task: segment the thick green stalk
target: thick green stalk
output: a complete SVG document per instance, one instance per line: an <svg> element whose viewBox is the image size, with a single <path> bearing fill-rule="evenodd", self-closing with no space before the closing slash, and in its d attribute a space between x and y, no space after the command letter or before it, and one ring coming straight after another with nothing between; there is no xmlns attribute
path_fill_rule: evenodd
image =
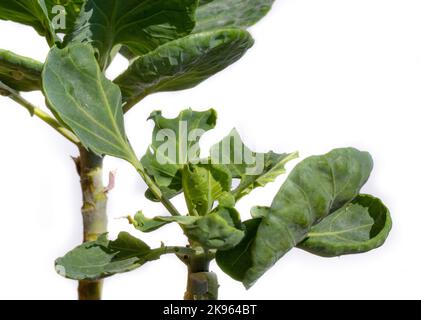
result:
<svg viewBox="0 0 421 320"><path fill-rule="evenodd" d="M217 300L219 287L217 276L215 273L209 271L210 259L208 255L204 254L198 254L190 257L186 257L185 262L188 268L188 272L187 287L186 292L184 298L186 300Z"/></svg>
<svg viewBox="0 0 421 320"><path fill-rule="evenodd" d="M42 63L27 57L21 56L6 50L0 49L0 80L15 90L20 91L30 91L41 90L42 86L41 75L43 67Z"/></svg>
<svg viewBox="0 0 421 320"><path fill-rule="evenodd" d="M82 147L80 147L80 156L75 160L80 179L83 198L82 214L83 220L83 242L96 240L100 234L107 233L107 191L103 183L102 172L103 159L90 152ZM80 281L78 291L80 300L101 300L101 295L103 280L97 281Z"/></svg>

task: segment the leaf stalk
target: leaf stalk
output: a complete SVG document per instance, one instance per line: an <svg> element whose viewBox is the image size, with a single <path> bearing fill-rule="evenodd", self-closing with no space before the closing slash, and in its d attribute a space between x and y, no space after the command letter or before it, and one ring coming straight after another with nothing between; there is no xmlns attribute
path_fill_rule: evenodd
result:
<svg viewBox="0 0 421 320"><path fill-rule="evenodd" d="M68 140L74 144L79 145L80 143L79 139L68 129L62 125L55 119L38 107L37 107L23 97L15 90L0 81L0 93L5 96L9 98L23 107L29 112L31 116L35 116L41 120L52 128Z"/></svg>
<svg viewBox="0 0 421 320"><path fill-rule="evenodd" d="M142 178L145 182L153 194L163 205L169 212L172 216L181 216L180 212L177 209L171 202L162 192L158 186L153 180L146 172L144 168L140 162L136 159L136 161L132 161L132 163L135 167L137 171Z"/></svg>

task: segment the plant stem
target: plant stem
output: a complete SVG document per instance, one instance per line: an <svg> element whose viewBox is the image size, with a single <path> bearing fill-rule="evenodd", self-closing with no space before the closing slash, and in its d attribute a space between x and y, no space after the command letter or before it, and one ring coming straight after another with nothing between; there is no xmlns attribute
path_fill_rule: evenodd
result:
<svg viewBox="0 0 421 320"><path fill-rule="evenodd" d="M181 216L177 209L171 202L162 192L160 189L152 179L146 172L145 170L138 160L134 161L132 161L132 163L135 167L137 171L142 178L145 182L153 194L164 206L169 212L172 216Z"/></svg>
<svg viewBox="0 0 421 320"><path fill-rule="evenodd" d="M217 300L219 286L217 276L214 272L209 272L210 261L215 257L212 254L206 251L203 253L198 253L193 249L187 248L183 250L176 247L174 253L188 266L188 272L187 289L184 298L187 300ZM173 216L179 216L181 215L168 198L164 195L160 189L152 179L146 172L141 163L135 158L131 162L154 195L165 207ZM173 246L168 248L162 248L164 251L159 254L171 253ZM188 251L189 253L184 252L182 251Z"/></svg>
<svg viewBox="0 0 421 320"><path fill-rule="evenodd" d="M35 106L24 98L16 91L6 85L0 81L0 94L8 97L23 107L28 110L31 116L35 116L51 127L67 139L75 144L79 144L80 142L78 138L68 129L63 126L55 119L41 109Z"/></svg>
<svg viewBox="0 0 421 320"><path fill-rule="evenodd" d="M79 300L84 301L88 301L101 300L103 284L103 280L90 281L86 280L81 280L80 282L79 280L78 290L78 294Z"/></svg>
<svg viewBox="0 0 421 320"><path fill-rule="evenodd" d="M211 259L206 253L203 253L188 257L185 262L188 268L188 272L187 289L184 298L186 300L218 300L218 292L219 286L217 276L215 273L209 271L209 267Z"/></svg>
<svg viewBox="0 0 421 320"><path fill-rule="evenodd" d="M107 206L107 193L103 183L102 172L103 158L100 157L80 146L80 156L75 160L80 179L83 198L82 214L83 220L83 242L96 240L102 234L107 233L107 216L106 212ZM97 281L80 281L78 291L80 300L100 300L103 282L101 279Z"/></svg>

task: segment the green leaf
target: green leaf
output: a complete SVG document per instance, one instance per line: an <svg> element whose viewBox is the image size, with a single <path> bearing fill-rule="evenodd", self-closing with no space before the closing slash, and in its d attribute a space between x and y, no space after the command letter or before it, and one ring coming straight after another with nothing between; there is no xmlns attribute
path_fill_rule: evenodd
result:
<svg viewBox="0 0 421 320"><path fill-rule="evenodd" d="M313 226L354 199L359 193L361 188L369 178L373 165L372 158L368 153L350 148L346 149L337 149L323 156L316 156L308 158L297 165L279 191L272 204L269 213L262 220L257 232L255 240L251 248L253 265L246 273L243 283L246 287L250 287L275 263L290 250L305 239L308 233Z"/></svg>
<svg viewBox="0 0 421 320"><path fill-rule="evenodd" d="M182 90L194 87L215 74L221 71L242 57L253 44L253 39L247 31L235 29L227 29L197 34L173 41L159 47L154 51L140 57L134 61L126 71L115 80L122 90L124 100L130 107L148 95L157 92Z"/></svg>
<svg viewBox="0 0 421 320"><path fill-rule="evenodd" d="M251 213L252 217L256 219L260 218L264 218L265 217L269 214L270 210L270 207L260 206L256 206L251 209Z"/></svg>
<svg viewBox="0 0 421 320"><path fill-rule="evenodd" d="M106 78L101 71L95 59L94 52L91 46L87 44L75 44L63 49L53 48L49 53L42 76L45 95L49 106L67 126L73 130L85 147L100 155L109 155L121 158L133 163L138 162L125 134L121 101L121 93L118 87Z"/></svg>
<svg viewBox="0 0 421 320"><path fill-rule="evenodd" d="M200 217L186 216L167 216L165 217L156 217L155 219L158 221L162 221L168 223L173 223L173 222L177 223L181 225L191 225L193 224L200 219Z"/></svg>
<svg viewBox="0 0 421 320"><path fill-rule="evenodd" d="M219 267L227 274L235 280L242 281L245 277L248 271L253 265L253 259L250 248L254 242L258 228L261 222L261 219L252 219L244 222L245 235L240 243L234 247L229 250L222 251L218 250L216 254L216 261Z"/></svg>
<svg viewBox="0 0 421 320"><path fill-rule="evenodd" d="M372 157L367 153L350 148L345 149L336 149L325 155L311 157L306 159L296 166L278 192L270 208L260 207L253 209L253 216L258 217L253 223L247 244L242 243L240 248L234 248L233 253L218 257L218 264L222 266L223 270L249 288L270 268L291 249L307 238L311 228L327 217L348 204L358 196L361 188L369 178L373 166ZM236 272L234 262L238 259L247 259L241 272Z"/></svg>
<svg viewBox="0 0 421 320"><path fill-rule="evenodd" d="M55 35L53 26L49 18L47 5L48 1L42 0L2 0L0 3L0 20L8 20L33 27L39 34L46 37L51 42L57 39Z"/></svg>
<svg viewBox="0 0 421 320"><path fill-rule="evenodd" d="M198 215L203 216L209 213L213 208L215 201L226 195L225 192L229 191L231 187L232 179L230 172L221 165L203 164L194 165L192 164L186 164L182 174L182 184L185 198L190 215Z"/></svg>
<svg viewBox="0 0 421 320"><path fill-rule="evenodd" d="M155 126L153 133L152 143L144 156L142 157L141 162L146 171L160 188L164 195L169 198L173 197L182 191L182 169L186 163L197 160L200 156L200 152L198 143L201 137L205 132L214 128L216 124L217 115L214 109L203 112L196 112L189 109L181 112L177 118L172 119L168 119L162 116L161 112L155 112L151 114L150 119L154 120ZM152 200L155 200L151 193L147 191L147 197Z"/></svg>
<svg viewBox="0 0 421 320"><path fill-rule="evenodd" d="M109 55L116 45L126 45L138 55L144 54L169 41L188 35L194 27L194 14L197 4L197 0L123 0L87 0L77 21L74 31L66 37L65 42L90 42L96 48L101 67L107 66L109 62Z"/></svg>
<svg viewBox="0 0 421 320"><path fill-rule="evenodd" d="M225 27L231 27L246 28L255 24L269 12L275 0L206 0L200 2L200 5L196 13L196 26L193 32L195 33L210 30L219 29Z"/></svg>
<svg viewBox="0 0 421 320"><path fill-rule="evenodd" d="M132 223L136 229L142 232L146 233L154 231L158 229L167 224L167 222L162 221L158 221L155 219L148 218L143 214L144 213L140 211L134 216L134 220Z"/></svg>
<svg viewBox="0 0 421 320"><path fill-rule="evenodd" d="M43 64L32 59L21 56L5 50L0 49L0 81L12 88L18 91L32 91L41 89L41 75Z"/></svg>
<svg viewBox="0 0 421 320"><path fill-rule="evenodd" d="M144 216L143 212L138 212L134 218L134 224L135 228L142 232L146 233L154 231L170 223L176 222L182 225L191 224L197 221L198 217L186 216L162 217L156 217L151 219Z"/></svg>
<svg viewBox="0 0 421 320"><path fill-rule="evenodd" d="M236 202L234 197L231 192L223 192L218 196L217 201L220 207L235 207Z"/></svg>
<svg viewBox="0 0 421 320"><path fill-rule="evenodd" d="M50 44L62 42L57 36L56 33L66 33L75 26L74 24L82 6L85 0L4 0L0 2L0 19L13 21L19 23L33 27L41 36L45 36ZM60 11L61 8L64 8L65 12ZM60 7L55 7L59 5Z"/></svg>
<svg viewBox="0 0 421 320"><path fill-rule="evenodd" d="M377 248L384 244L392 227L390 215L388 210L381 200L368 195L360 195L349 204L339 209L310 230L307 238L304 242L300 243L299 248L324 257L332 257L349 254L363 253Z"/></svg>
<svg viewBox="0 0 421 320"><path fill-rule="evenodd" d="M239 213L233 208L228 208L218 207L211 213L202 217L195 217L198 218L193 224L188 224L183 227L185 234L191 241L196 242L206 249L228 250L234 247L239 243L240 243L244 236L244 231L240 229L241 227L241 223Z"/></svg>
<svg viewBox="0 0 421 320"><path fill-rule="evenodd" d="M224 250L229 249L235 246L241 241L244 236L244 232L242 229L241 221L239 213L233 208L218 207L206 216L182 216L156 217L152 219L146 218L142 213L138 213L134 219L134 224L135 228L143 232L151 232L170 223L178 223L181 227L189 240L194 242L207 249L215 249Z"/></svg>
<svg viewBox="0 0 421 320"><path fill-rule="evenodd" d="M137 268L149 261L159 258L159 254L155 254L144 242L136 238L125 232L121 232L115 241L108 241L105 234L96 241L85 243L69 252L63 257L56 260L55 264L57 272L64 277L76 280L95 280L114 275L114 274L127 272Z"/></svg>
<svg viewBox="0 0 421 320"><path fill-rule="evenodd" d="M133 53L128 47L123 45L120 49L119 52L121 55L131 62L138 57Z"/></svg>
<svg viewBox="0 0 421 320"><path fill-rule="evenodd" d="M220 163L227 167L231 173L233 178L240 179L240 185L233 191L234 197L238 200L250 193L253 189L264 186L269 183L274 181L280 175L286 173L285 164L290 161L298 157L298 153L286 154L277 154L273 152L265 153L256 153L250 150L243 142L235 128L231 133L220 142L211 148L211 159L212 163Z"/></svg>

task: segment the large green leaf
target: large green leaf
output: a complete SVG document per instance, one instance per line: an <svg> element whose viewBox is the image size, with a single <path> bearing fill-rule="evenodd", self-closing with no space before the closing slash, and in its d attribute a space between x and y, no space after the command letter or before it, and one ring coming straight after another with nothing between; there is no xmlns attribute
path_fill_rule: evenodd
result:
<svg viewBox="0 0 421 320"><path fill-rule="evenodd" d="M275 0L212 0L206 1L200 1L200 5L196 13L196 19L197 23L194 32L200 32L210 30L219 29L225 27L233 27L246 28L256 23L268 13L272 6Z"/></svg>
<svg viewBox="0 0 421 320"><path fill-rule="evenodd" d="M32 59L21 56L5 50L0 49L0 81L12 88L18 91L32 91L41 89L41 75L43 64Z"/></svg>
<svg viewBox="0 0 421 320"><path fill-rule="evenodd" d="M55 38L54 33L54 29L49 18L47 5L45 0L2 0L0 3L0 20L8 20L33 27L40 35L45 36L51 41Z"/></svg>
<svg viewBox="0 0 421 320"><path fill-rule="evenodd" d="M127 272L139 267L146 262L157 259L160 255L153 251L142 241L123 231L114 242L106 239L106 235L102 235L97 241L85 243L69 252L63 257L56 260L56 271L64 277L76 280L94 280L110 276L119 273Z"/></svg>
<svg viewBox="0 0 421 320"><path fill-rule="evenodd" d="M369 177L373 165L371 156L365 152L361 152L355 149L349 148L347 149L336 149L325 155L308 158L296 166L278 192L269 210L262 208L254 212L255 216L262 218L253 241L248 247L251 264L240 280L249 289L258 279L284 255L307 237L312 227L356 198L361 188ZM230 261L222 262L220 257L220 263L225 272L238 278L238 274L227 266L233 265ZM234 255L229 259L235 259Z"/></svg>
<svg viewBox="0 0 421 320"><path fill-rule="evenodd" d="M246 287L249 287L275 263L292 248L305 239L312 226L351 201L359 194L361 188L369 178L373 165L372 158L368 153L349 148L347 149L337 149L323 156L316 156L308 158L302 162L295 168L281 188L273 201L269 214L264 218L258 229L251 251L253 259L253 265L248 271L243 281Z"/></svg>
<svg viewBox="0 0 421 320"><path fill-rule="evenodd" d="M152 143L144 156L142 157L141 162L146 171L160 188L165 196L170 198L180 193L182 189L182 170L185 164L189 162L194 161L200 156L200 152L198 143L201 136L207 131L215 127L217 115L213 109L203 112L196 112L189 109L181 112L178 117L172 119L168 119L162 116L161 112L155 112L151 114L150 119L154 120L155 126L153 133ZM154 199L151 193L147 192L148 198Z"/></svg>
<svg viewBox="0 0 421 320"><path fill-rule="evenodd" d="M298 157L298 153L286 154L277 154L273 152L265 153L256 153L250 150L243 142L238 132L234 129L231 133L220 142L211 148L211 159L212 163L220 163L227 167L231 173L233 178L240 179L240 185L232 192L237 200L250 193L253 189L264 186L269 183L274 181L280 175L286 173L285 164L290 161Z"/></svg>
<svg viewBox="0 0 421 320"><path fill-rule="evenodd" d="M115 80L122 90L124 100L128 105L127 109L149 94L157 92L181 90L192 88L208 78L224 69L242 57L253 44L253 39L247 31L235 29L227 29L192 35L167 43L153 51L136 59L127 70Z"/></svg>
<svg viewBox="0 0 421 320"><path fill-rule="evenodd" d="M66 37L65 42L90 42L96 48L101 67L106 66L109 62L110 54L116 45L126 45L139 56L152 50L166 42L185 36L190 33L194 25L194 14L197 4L197 0L113 0L87 0L77 21L74 31Z"/></svg>
<svg viewBox="0 0 421 320"><path fill-rule="evenodd" d="M363 253L377 248L384 244L392 227L392 222L389 211L380 199L374 197L369 195L358 195L354 200L336 211L311 228L306 239L297 246L302 249L317 255L324 257L334 257L349 254ZM254 219L267 217L270 212L270 207L254 207L251 212Z"/></svg>
<svg viewBox="0 0 421 320"><path fill-rule="evenodd" d="M64 33L73 28L76 19L85 0L2 0L0 3L0 19L4 20L8 20L27 25L33 27L40 35L45 36L50 44L57 43L61 40L57 37L56 33ZM64 8L65 12L64 13L59 9ZM61 24L64 20L64 25ZM59 5L60 7L55 7Z"/></svg>
<svg viewBox="0 0 421 320"><path fill-rule="evenodd" d="M389 212L385 205L378 199L368 195L360 195L350 203L329 216L310 230L305 241L299 244L299 248L324 257L333 257L348 254L363 253L379 247L384 244L392 226L392 224Z"/></svg>
<svg viewBox="0 0 421 320"><path fill-rule="evenodd" d="M203 216L209 213L213 208L214 202L231 189L232 179L230 172L224 167L220 165L204 164L196 164L198 165L186 164L183 170L182 177L182 183L184 195L186 200L187 206L191 215L198 215Z"/></svg>
<svg viewBox="0 0 421 320"><path fill-rule="evenodd" d="M123 45L120 49L119 52L121 55L131 62L133 62L133 60L137 58L136 54L133 53L128 47Z"/></svg>
<svg viewBox="0 0 421 320"><path fill-rule="evenodd" d="M229 250L222 251L218 250L216 254L216 261L218 265L223 271L229 275L234 279L238 281L243 281L246 275L249 270L253 265L253 258L252 253L250 249L254 242L258 228L261 222L261 219L252 219L244 222L245 235L240 243L234 247Z"/></svg>
<svg viewBox="0 0 421 320"><path fill-rule="evenodd" d="M73 130L85 147L100 155L109 155L121 158L133 163L138 162L125 134L121 101L121 93L118 87L106 78L101 71L95 59L94 51L89 44L74 44L64 49L53 48L49 54L43 72L43 86L46 98L49 106L67 126Z"/></svg>

